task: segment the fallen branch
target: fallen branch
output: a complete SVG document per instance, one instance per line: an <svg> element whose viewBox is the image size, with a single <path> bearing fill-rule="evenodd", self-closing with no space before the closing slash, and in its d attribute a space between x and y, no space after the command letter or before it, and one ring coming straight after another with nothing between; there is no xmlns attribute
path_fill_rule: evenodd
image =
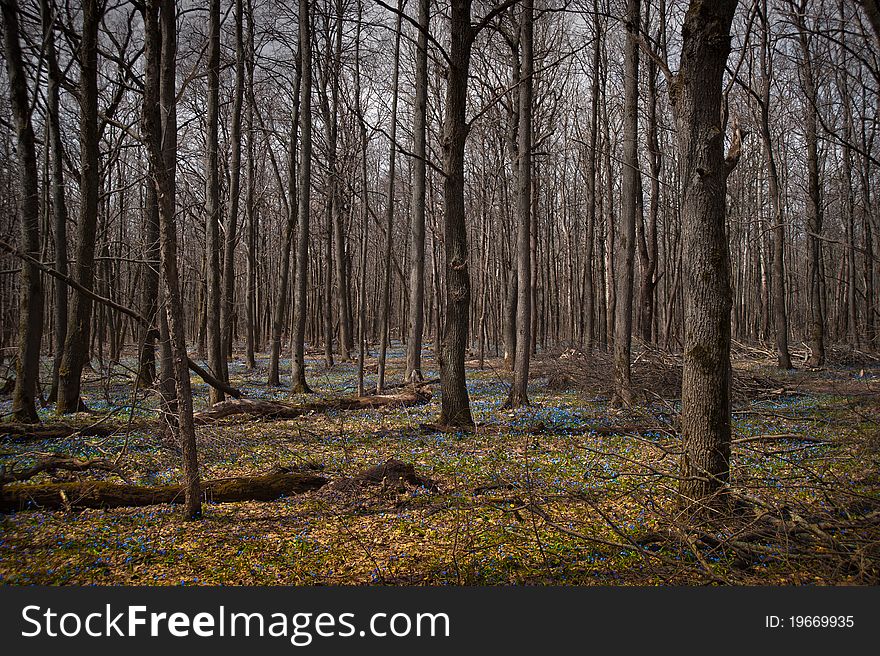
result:
<svg viewBox="0 0 880 656"><path fill-rule="evenodd" d="M762 441L767 441L782 440L782 439L814 443L829 443L826 439L795 433L780 433L776 434L765 434L757 435L734 439L732 441L733 444Z"/></svg>
<svg viewBox="0 0 880 656"><path fill-rule="evenodd" d="M28 509L95 508L134 507L168 503L182 503L184 499L184 489L178 485L152 486L123 485L104 482L72 482L74 483L18 484L4 486L0 498L0 512L10 512ZM300 473L277 473L260 476L207 481L202 484L203 498L210 502L270 501L283 497L318 489L327 483L327 479L316 475Z"/></svg>
<svg viewBox="0 0 880 656"><path fill-rule="evenodd" d="M313 413L321 413L333 410L347 410L370 409L382 407L399 407L417 405L427 402L431 397L430 391L422 389L409 389L394 395L380 395L326 399L310 403L296 405L284 402L243 399L220 402L205 410L194 413L194 420L197 425L208 424L233 415L244 414L273 419L290 419Z"/></svg>
<svg viewBox="0 0 880 656"><path fill-rule="evenodd" d="M81 294L88 297L98 303L106 306L130 317L146 329L148 334L158 336L159 332L148 320L136 311L130 308L95 293L79 283L72 277L61 273L53 268L46 265L26 253L20 251L5 241L0 240L0 248L17 257L37 267L45 273L61 280ZM242 393L238 389L218 379L201 367L191 359L187 357L189 369L198 375L209 385L235 398L242 398Z"/></svg>
<svg viewBox="0 0 880 656"><path fill-rule="evenodd" d="M31 425L25 424L0 424L0 435L7 438L23 440L33 440L60 439L74 435L109 437L117 428L100 426L82 427L73 426L66 424Z"/></svg>
<svg viewBox="0 0 880 656"><path fill-rule="evenodd" d="M105 459L93 459L83 460L54 454L42 458L29 468L19 471L12 469L7 470L6 466L0 467L0 485L12 482L20 482L28 480L42 472L52 472L60 470L79 472L94 469L112 472L117 471L118 467L112 462Z"/></svg>

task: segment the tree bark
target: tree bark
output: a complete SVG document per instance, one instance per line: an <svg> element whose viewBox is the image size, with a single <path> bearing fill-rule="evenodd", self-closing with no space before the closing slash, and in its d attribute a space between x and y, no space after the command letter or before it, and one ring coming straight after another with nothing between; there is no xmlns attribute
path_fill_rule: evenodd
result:
<svg viewBox="0 0 880 656"><path fill-rule="evenodd" d="M293 107L289 141L288 164L288 214L283 237L283 246L278 295L272 322L271 349L268 379L268 386L280 386L279 363L281 348L281 340L285 316L287 311L287 301L289 285L290 260L297 221L297 165L297 142L299 115L299 100L301 73L300 55L297 51L297 68L293 88Z"/></svg>
<svg viewBox="0 0 880 656"><path fill-rule="evenodd" d="M299 175L298 232L297 239L296 274L294 293L294 313L291 393L311 392L305 377L304 348L307 304L308 249L311 195L312 119L311 103L312 89L312 64L311 35L308 0L299 0L299 44L302 70L301 75L300 119L301 141L301 157Z"/></svg>
<svg viewBox="0 0 880 656"><path fill-rule="evenodd" d="M802 0L795 12L794 22L798 30L802 57L800 67L801 81L805 97L805 112L804 121L808 180L807 187L806 211L809 250L808 271L809 324L808 329L808 345L811 351L807 364L812 367L821 367L825 360L825 316L823 304L825 296L822 257L822 235L823 213L821 184L819 175L817 86L814 74L809 36L805 22L806 0Z"/></svg>
<svg viewBox="0 0 880 656"><path fill-rule="evenodd" d="M516 328L516 345L512 385L505 406L512 408L528 405L528 382L533 326L532 319L532 258L534 254L530 236L532 223L532 117L534 61L533 48L533 16L534 10L532 0L523 0L520 21L520 43L521 51L517 140L517 244L516 257L517 279Z"/></svg>
<svg viewBox="0 0 880 656"><path fill-rule="evenodd" d="M34 135L31 120L27 82L20 42L19 11L17 0L3 1L2 10L6 63L11 103L16 133L16 145L18 161L17 174L21 195L19 214L22 250L34 258L40 257L38 174ZM18 342L15 386L13 392L13 416L20 422L39 423L35 402L39 375L39 362L42 328L43 294L39 268L25 261L22 265L20 277Z"/></svg>
<svg viewBox="0 0 880 656"><path fill-rule="evenodd" d="M59 104L59 93L62 82L62 74L58 64L54 31L54 12L49 0L41 0L40 5L44 44L48 76L46 89L48 126L51 145L51 188L53 219L53 234L55 246L55 270L66 277L68 273L67 246L67 228L68 214L65 196L63 150L60 121ZM54 353L52 377L52 385L48 399L52 403L57 400L59 374L66 336L68 317L68 286L60 281L55 284L54 305Z"/></svg>
<svg viewBox="0 0 880 656"><path fill-rule="evenodd" d="M220 313L221 305L220 212L219 147L219 86L220 64L220 0L209 0L209 20L207 74L206 156L205 160L206 190L206 341L208 366L218 377L223 378L225 353L222 339ZM224 400L224 393L212 387L209 392L209 403L213 405ZM237 0L237 21L241 21L241 0Z"/></svg>
<svg viewBox="0 0 880 656"><path fill-rule="evenodd" d="M681 424L683 447L680 489L684 504L709 503L720 497L712 497L728 482L731 438L731 404L730 323L732 300L730 281L730 265L726 227L726 181L732 166L724 157L724 127L721 123L722 81L730 48L730 28L737 4L736 0L691 0L682 29L682 51L680 69L670 89L677 124L682 184L682 282L684 301L684 339Z"/></svg>
<svg viewBox="0 0 880 656"><path fill-rule="evenodd" d="M188 503L188 490L174 485L152 486L124 485L105 482L84 482L31 484L16 484L4 486L0 495L0 511L5 513L32 509L95 508L137 507L169 503ZM313 474L299 473L274 473L265 475L207 481L199 487L198 495L211 502L270 501L320 488L328 482L325 478Z"/></svg>
<svg viewBox="0 0 880 656"><path fill-rule="evenodd" d="M167 29L176 13L176 3L165 0L148 0L144 11L145 37L144 55L145 63L143 117L142 122L152 174L156 187L159 209L161 266L165 297L167 322L176 392L176 428L183 453L183 468L185 501L183 514L186 519L198 519L201 515L201 493L198 458L193 420L193 406L185 338L185 326L177 259L177 239L175 221L175 171L169 164L163 151L163 134L177 133L176 118L173 114L162 117L160 113L160 86L173 83L175 60L164 59L174 54L176 48L169 46L168 41L176 39L175 29ZM159 14L160 6L163 18L160 32Z"/></svg>
<svg viewBox="0 0 880 656"><path fill-rule="evenodd" d="M409 331L407 343L407 363L405 377L407 381L422 380L421 355L424 326L426 190L426 155L427 95L428 87L427 48L430 14L430 0L419 0L418 19L419 29L416 49L415 92L413 114L413 175L412 204L409 288Z"/></svg>
<svg viewBox="0 0 880 656"><path fill-rule="evenodd" d="M388 183L385 218L385 229L384 274L382 294L380 345L376 390L376 394L381 394L385 384L386 361L391 309L392 247L394 216L394 194L396 170L396 148L399 66L403 0L399 0L396 22L394 59L392 81L392 99L389 153Z"/></svg>
<svg viewBox="0 0 880 656"><path fill-rule="evenodd" d="M792 365L788 345L788 321L786 307L785 278L785 223L779 186L779 179L770 131L769 114L771 75L772 60L769 45L769 25L767 13L767 0L763 2L762 19L761 56L762 79L760 107L761 111L761 133L768 173L768 189L770 197L770 205L773 216L772 239L772 265L771 288L773 318L777 356L777 366L781 369L791 369Z"/></svg>
<svg viewBox="0 0 880 656"><path fill-rule="evenodd" d="M618 244L620 256L615 278L617 284L614 329L614 350L615 402L628 405L634 401L631 386L631 355L636 214L640 205L639 194L641 190L638 151L638 105L639 47L637 41L640 24L640 0L628 0L626 17L625 78L624 125L620 235Z"/></svg>
<svg viewBox="0 0 880 656"><path fill-rule="evenodd" d="M469 127L466 120L467 86L474 32L471 22L471 0L452 0L450 30L451 35L442 146L444 158L444 241L446 298L441 349L439 358L442 392L440 425L469 428L474 426L469 403L465 374L465 352L467 347L471 289L468 262L466 223L464 196L464 152Z"/></svg>
<svg viewBox="0 0 880 656"><path fill-rule="evenodd" d="M98 95L97 80L98 30L103 10L101 0L83 0L83 25L79 50L80 72L80 141L81 157L80 170L81 208L77 231L76 260L74 274L76 281L89 290L93 288L95 277L94 263L99 202L100 163L98 123ZM56 410L60 414L77 412L85 408L81 398L81 375L88 358L92 301L85 294L73 294L62 361L59 371L59 381Z"/></svg>

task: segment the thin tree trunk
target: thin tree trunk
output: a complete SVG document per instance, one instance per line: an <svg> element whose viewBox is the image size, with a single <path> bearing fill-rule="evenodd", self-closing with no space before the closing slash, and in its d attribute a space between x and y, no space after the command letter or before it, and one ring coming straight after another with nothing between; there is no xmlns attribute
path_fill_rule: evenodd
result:
<svg viewBox="0 0 880 656"><path fill-rule="evenodd" d="M209 370L224 380L224 365L225 355L222 338L220 312L222 301L221 295L220 264L220 192L219 169L219 85L220 63L220 0L210 0L209 20L207 76L206 156L205 160L206 176L206 321L206 344ZM209 403L213 405L225 399L224 393L214 388L209 389ZM237 20L240 21L241 0L237 0Z"/></svg>
<svg viewBox="0 0 880 656"><path fill-rule="evenodd" d="M83 0L83 24L79 58L81 68L80 83L80 127L81 161L80 170L81 208L77 231L76 261L74 275L77 282L89 290L93 288L95 277L94 263L99 199L100 167L99 155L97 67L98 32L103 6L98 0ZM90 298L82 294L73 294L62 361L59 371L59 383L56 409L59 414L72 413L86 408L81 399L81 375L88 356L92 303Z"/></svg>
<svg viewBox="0 0 880 656"><path fill-rule="evenodd" d="M532 225L532 117L534 60L533 49L533 0L523 0L520 21L520 42L521 52L519 98L519 116L517 154L517 244L516 257L517 279L516 330L516 347L514 365L513 382L505 406L513 408L528 405L528 383L533 325L532 318L532 259L534 252L530 234Z"/></svg>
<svg viewBox="0 0 880 656"><path fill-rule="evenodd" d="M58 65L54 33L54 12L48 0L41 0L40 5L44 44L48 74L46 91L48 128L51 145L51 187L53 218L53 234L55 246L55 270L66 276L68 272L67 249L67 226L68 214L65 196L63 154L59 108L59 93L62 82L62 74ZM68 289L66 284L56 280L54 291L54 354L51 391L48 400L53 403L57 398L60 366L64 350L68 318Z"/></svg>
<svg viewBox="0 0 880 656"><path fill-rule="evenodd" d="M808 179L807 184L806 212L809 249L808 282L809 313L808 344L811 352L807 364L812 367L823 366L825 359L824 334L825 330L825 316L824 303L825 293L822 260L822 234L823 212L819 174L818 133L817 125L818 99L808 32L805 24L806 0L801 0L799 7L795 13L795 24L799 32L799 41L801 49L801 80L805 97L805 115L804 120Z"/></svg>
<svg viewBox="0 0 880 656"><path fill-rule="evenodd" d="M246 48L247 98L248 102L246 118L246 126L248 138L248 173L246 195L247 243L246 262L246 288L245 311L246 335L246 366L252 370L256 367L255 352L257 345L256 329L257 313L256 308L257 298L256 277L257 271L256 254L258 239L259 221L255 199L256 189L255 137L254 124L254 37L253 14L250 0L247 1L247 44Z"/></svg>
<svg viewBox="0 0 880 656"><path fill-rule="evenodd" d="M772 308L777 356L777 366L781 369L791 369L792 365L788 346L788 321L786 307L785 280L785 220L783 213L779 185L779 179L771 137L769 118L769 110L772 60L769 45L769 25L767 13L767 2L764 0L762 14L761 66L762 70L761 105L761 133L768 173L768 182L771 210L773 215L772 238L772 269L771 282Z"/></svg>
<svg viewBox="0 0 880 656"><path fill-rule="evenodd" d="M381 394L385 384L385 379L387 348L389 340L389 330L391 307L392 249L392 241L394 218L394 193L396 170L396 147L399 67L402 15L402 0L399 0L396 22L394 59L392 82L392 98L387 199L385 219L386 234L384 256L384 263L385 269L383 282L381 318L380 346L376 393Z"/></svg>
<svg viewBox="0 0 880 656"><path fill-rule="evenodd" d="M423 379L421 368L421 356L424 325L425 275L426 176L426 141L428 74L427 65L427 34L429 30L430 10L430 0L418 0L418 19L419 29L416 49L415 92L413 114L413 170L412 205L409 289L409 331L407 343L407 362L405 378L408 382Z"/></svg>
<svg viewBox="0 0 880 656"><path fill-rule="evenodd" d="M282 256L278 295L272 321L271 348L268 381L269 386L280 386L279 364L283 326L287 310L287 303L290 267L290 260L297 220L297 194L296 181L297 141L299 114L299 98L301 74L300 54L297 50L297 68L292 95L294 104L290 129L288 163L288 214L284 232Z"/></svg>
<svg viewBox="0 0 880 656"><path fill-rule="evenodd" d="M198 519L201 515L201 491L193 415L192 399L184 330L184 316L177 262L177 240L175 222L175 178L173 170L169 165L162 147L163 133L176 132L176 117L166 115L164 125L160 113L160 65L162 73L161 85L172 83L174 60L170 62L163 58L175 53L176 48L168 47L168 41L176 39L173 20L176 7L175 2L148 0L144 14L145 32L144 58L145 62L143 117L143 128L159 203L161 267L165 290L166 312L173 359L174 376L177 396L177 411L176 424L183 453L183 466L185 502L183 512L185 519ZM160 1L163 16L161 36L158 18Z"/></svg>
<svg viewBox="0 0 880 656"><path fill-rule="evenodd" d="M615 386L614 401L628 406L633 400L631 385L631 353L636 214L639 206L640 179L638 152L638 73L639 63L637 39L640 23L640 0L628 0L626 20L625 76L624 85L625 90L622 183L619 252L621 256L615 278L617 284L614 329L614 366Z"/></svg>
<svg viewBox="0 0 880 656"><path fill-rule="evenodd" d="M228 359L232 354L234 328L236 323L235 302L235 248L237 240L238 218L240 203L242 138L241 129L245 79L245 49L243 31L243 0L236 0L235 44L236 42L235 79L230 134L231 150L229 168L230 179L229 192L229 212L226 218L226 230L224 247L221 313L223 380L228 381Z"/></svg>
<svg viewBox="0 0 880 656"><path fill-rule="evenodd" d="M302 70L300 106L301 156L299 175L298 232L297 239L296 274L294 292L294 311L291 393L311 392L305 377L304 348L307 302L308 250L311 195L312 121L311 101L312 91L312 67L311 34L309 12L309 0L299 0L299 43Z"/></svg>

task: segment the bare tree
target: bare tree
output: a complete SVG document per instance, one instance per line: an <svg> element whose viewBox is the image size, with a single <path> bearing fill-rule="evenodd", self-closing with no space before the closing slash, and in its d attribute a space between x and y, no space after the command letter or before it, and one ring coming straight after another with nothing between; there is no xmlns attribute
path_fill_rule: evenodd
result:
<svg viewBox="0 0 880 656"><path fill-rule="evenodd" d="M27 82L20 42L19 11L17 0L3 1L2 10L6 66L9 80L10 96L15 125L18 156L17 174L21 197L19 216L21 231L21 251L38 260L40 254L38 177L34 135L31 120ZM21 271L19 310L18 349L15 386L13 392L13 415L19 421L33 423L39 422L35 401L38 386L40 348L42 329L43 294L39 268L30 262L24 262Z"/></svg>
<svg viewBox="0 0 880 656"><path fill-rule="evenodd" d="M98 31L104 6L102 0L84 0L82 4L83 15L82 32L79 48L80 78L79 98L80 106L80 146L81 153L80 176L81 202L77 233L74 279L91 292L95 278L95 257L97 220L99 208L100 163L98 120ZM72 298L62 361L60 367L56 409L59 414L78 412L86 407L80 396L82 371L88 359L92 300L88 295L77 293Z"/></svg>
<svg viewBox="0 0 880 656"><path fill-rule="evenodd" d="M174 170L168 166L163 149L163 135L177 130L175 117L162 116L160 112L161 91L162 73L170 70L173 77L174 64L163 60L163 56L173 53L175 49L163 47L168 40L176 38L174 30L160 29L159 8L163 14L162 27L173 24L170 19L176 15L176 3L160 0L147 0L144 12L145 45L144 50L145 68L142 125L150 163L150 171L155 184L159 203L161 264L164 285L168 328L173 356L173 366L177 400L176 427L183 453L183 466L185 501L183 511L185 519L198 519L201 515L201 493L198 458L193 419L193 404L186 348L183 306L180 290L177 257L177 240L175 220L175 189Z"/></svg>
<svg viewBox="0 0 880 656"><path fill-rule="evenodd" d="M639 48L638 43L640 24L640 0L628 0L626 18L625 81L623 160L620 228L618 245L620 256L618 260L614 334L615 401L628 405L633 401L631 386L631 354L636 215L641 204L641 188L638 152Z"/></svg>
<svg viewBox="0 0 880 656"><path fill-rule="evenodd" d="M516 258L517 297L516 306L516 350L513 379L506 405L515 408L530 404L527 392L532 339L532 258L534 254L531 239L532 217L532 121L534 72L533 33L534 9L532 0L522 0L519 43L521 48L518 112L517 177L517 225Z"/></svg>
<svg viewBox="0 0 880 656"><path fill-rule="evenodd" d="M725 158L722 116L722 80L730 48L730 29L737 4L736 0L691 0L682 29L682 50L680 68L670 89L678 132L683 199L682 232L683 247L684 337L681 427L684 452L682 457L680 490L686 504L709 500L728 481L731 438L731 410L730 315L732 303L729 256L726 225L726 180L738 158L738 147ZM738 146L738 132L734 138L734 147Z"/></svg>
<svg viewBox="0 0 880 656"><path fill-rule="evenodd" d="M211 0L208 11L209 15L207 74L206 156L205 161L206 195L206 285L207 291L206 306L206 329L208 365L213 372L223 378L225 354L222 341L220 313L221 305L220 264L220 191L219 168L219 119L220 49L220 0ZM214 404L224 400L224 393L212 387L209 393L209 403ZM241 20L241 0L237 0L236 5L239 13L237 20Z"/></svg>
<svg viewBox="0 0 880 656"><path fill-rule="evenodd" d="M301 62L300 111L301 151L299 174L298 231L297 238L296 271L294 294L294 315L291 389L293 393L311 392L305 377L304 346L307 306L308 247L311 197L312 118L311 104L312 100L312 57L309 0L299 0L299 46Z"/></svg>

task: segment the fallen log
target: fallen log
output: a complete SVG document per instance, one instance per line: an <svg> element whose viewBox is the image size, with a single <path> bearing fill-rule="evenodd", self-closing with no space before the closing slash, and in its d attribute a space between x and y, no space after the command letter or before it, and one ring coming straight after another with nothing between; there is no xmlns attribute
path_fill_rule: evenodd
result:
<svg viewBox="0 0 880 656"><path fill-rule="evenodd" d="M347 410L372 409L382 407L400 407L418 405L429 401L432 395L427 389L411 388L397 394L323 399L315 402L297 405L278 401L243 399L225 401L215 404L207 409L194 413L194 422L198 425L208 424L233 415L244 414L274 419L290 419L313 413L321 413L333 410Z"/></svg>
<svg viewBox="0 0 880 656"><path fill-rule="evenodd" d="M86 482L33 484L16 484L4 486L0 495L0 512L5 513L30 509L97 508L134 507L170 503L181 503L185 500L183 488L178 485L150 486L126 485L92 481ZM299 473L276 473L259 476L216 480L203 482L202 487L203 499L211 502L270 501L320 488L327 483L327 479L318 475Z"/></svg>

